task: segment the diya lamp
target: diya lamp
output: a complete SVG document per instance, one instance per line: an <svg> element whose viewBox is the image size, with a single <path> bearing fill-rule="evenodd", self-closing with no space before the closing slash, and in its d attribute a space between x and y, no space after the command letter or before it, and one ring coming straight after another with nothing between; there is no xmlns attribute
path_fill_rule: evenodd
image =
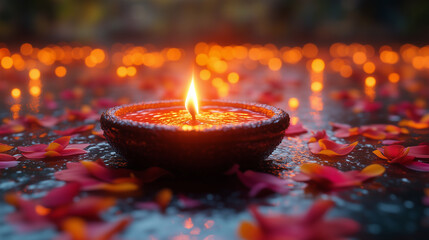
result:
<svg viewBox="0 0 429 240"><path fill-rule="evenodd" d="M147 102L118 106L109 109L101 115L101 126L107 140L114 149L125 158L130 168L144 168L156 166L166 169L178 175L195 175L218 174L223 173L235 164L239 164L242 168L256 168L280 143L284 135L284 131L289 125L289 116L284 110L263 104L217 100L206 100L198 101L193 78L185 101L178 100Z"/></svg>

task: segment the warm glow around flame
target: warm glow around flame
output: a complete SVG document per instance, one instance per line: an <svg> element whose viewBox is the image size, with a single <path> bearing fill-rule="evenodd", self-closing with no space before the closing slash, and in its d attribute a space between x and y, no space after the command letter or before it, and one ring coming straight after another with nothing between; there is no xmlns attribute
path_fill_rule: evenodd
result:
<svg viewBox="0 0 429 240"><path fill-rule="evenodd" d="M198 104L198 100L194 83L194 77L192 77L192 79L190 87L188 91L187 97L185 103L185 107L192 116L194 120L195 116L196 115L199 113Z"/></svg>

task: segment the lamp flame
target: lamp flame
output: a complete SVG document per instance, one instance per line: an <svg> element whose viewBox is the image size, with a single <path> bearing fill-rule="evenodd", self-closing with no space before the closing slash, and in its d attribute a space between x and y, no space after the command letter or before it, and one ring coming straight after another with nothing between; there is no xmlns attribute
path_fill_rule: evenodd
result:
<svg viewBox="0 0 429 240"><path fill-rule="evenodd" d="M196 116L199 112L198 105L198 100L195 88L194 81L194 77L192 76L191 84L188 91L187 97L185 102L185 106L188 111L191 115L193 120L197 119L196 118Z"/></svg>

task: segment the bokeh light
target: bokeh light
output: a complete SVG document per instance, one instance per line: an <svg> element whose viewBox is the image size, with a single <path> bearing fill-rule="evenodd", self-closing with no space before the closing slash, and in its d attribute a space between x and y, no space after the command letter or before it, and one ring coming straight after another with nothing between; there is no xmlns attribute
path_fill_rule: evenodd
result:
<svg viewBox="0 0 429 240"><path fill-rule="evenodd" d="M15 88L11 90L11 96L14 98L19 98L21 95L21 90L19 88Z"/></svg>

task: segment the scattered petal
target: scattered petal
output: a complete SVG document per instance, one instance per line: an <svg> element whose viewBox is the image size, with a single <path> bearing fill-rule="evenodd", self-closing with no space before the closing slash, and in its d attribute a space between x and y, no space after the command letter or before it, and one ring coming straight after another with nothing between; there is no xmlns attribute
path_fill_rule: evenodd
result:
<svg viewBox="0 0 429 240"><path fill-rule="evenodd" d="M0 153L0 169L2 169L16 166L20 162L16 161L18 159L14 156L13 156L6 154Z"/></svg>
<svg viewBox="0 0 429 240"><path fill-rule="evenodd" d="M325 130L321 130L323 131L312 132L313 135L310 137L309 142L316 142L322 139L328 139L328 137Z"/></svg>
<svg viewBox="0 0 429 240"><path fill-rule="evenodd" d="M240 171L238 165L234 165L226 174L230 175L235 173L239 179L244 185L250 189L249 194L251 197L255 196L263 190L267 189L277 193L284 194L288 192L289 188L287 185L288 181L279 178L270 174L265 173L257 172L250 170L245 171L244 173Z"/></svg>
<svg viewBox="0 0 429 240"><path fill-rule="evenodd" d="M427 114L418 119L419 120L413 119L415 120L409 120L405 119L399 122L400 127L401 126L408 127L416 129L424 129L429 128L429 114Z"/></svg>
<svg viewBox="0 0 429 240"><path fill-rule="evenodd" d="M10 150L14 148L13 146L5 145L7 144L0 143L0 153L3 152L9 151Z"/></svg>
<svg viewBox="0 0 429 240"><path fill-rule="evenodd" d="M65 114L61 117L61 119L69 121L75 121L94 120L98 120L100 117L100 115L92 110L91 108L84 108L81 110L66 110Z"/></svg>
<svg viewBox="0 0 429 240"><path fill-rule="evenodd" d="M307 129L305 129L301 123L298 123L294 125L292 124L285 130L285 134L286 136L290 136L302 134L308 132Z"/></svg>
<svg viewBox="0 0 429 240"><path fill-rule="evenodd" d="M128 226L132 220L131 218L127 217L116 221L110 222L87 222L83 219L74 217L66 219L61 226L65 233L57 236L56 240L65 240L88 239L115 239L114 237Z"/></svg>
<svg viewBox="0 0 429 240"><path fill-rule="evenodd" d="M91 130L95 127L94 126L93 124L88 124L90 125L85 125L73 128L71 128L64 130L54 130L54 131L57 135L66 136L74 135L79 133L83 133Z"/></svg>
<svg viewBox="0 0 429 240"><path fill-rule="evenodd" d="M186 208L187 209L200 207L203 204L198 200L192 199L184 195L180 194L179 196L178 194L178 198L179 204L180 204L182 208Z"/></svg>
<svg viewBox="0 0 429 240"><path fill-rule="evenodd" d="M392 163L399 163L401 164L408 163L414 160L415 157L409 156L408 157L409 149L410 148L405 148L404 146L398 145L388 145L390 146L385 146L374 151L373 152L374 154L383 159L385 159Z"/></svg>
<svg viewBox="0 0 429 240"><path fill-rule="evenodd" d="M312 205L308 212L301 215L281 215L279 214L270 216L261 214L255 206L251 207L250 209L257 223L243 222L239 228L239 234L241 238L249 240L276 239L309 239L332 240L336 240L343 239L354 234L359 230L360 226L358 223L353 220L346 218L337 218L330 220L323 219L326 214L335 204L329 200L319 200Z"/></svg>
<svg viewBox="0 0 429 240"><path fill-rule="evenodd" d="M429 157L429 145L426 145L422 144L424 145L415 146L411 146L409 147L409 151L408 155L411 156L413 156L417 158L421 158L428 159Z"/></svg>
<svg viewBox="0 0 429 240"><path fill-rule="evenodd" d="M406 129L397 127L397 126L386 124L376 124L364 125L360 127L356 127L352 128L352 127L346 124L336 123L330 123L334 130L334 136L341 138L348 138L348 137L361 135L368 138L376 140L383 140L387 138L392 139L396 139L399 135L403 134L407 134L410 132Z"/></svg>
<svg viewBox="0 0 429 240"><path fill-rule="evenodd" d="M81 184L83 190L87 191L98 190L113 192L133 192L138 190L141 183L149 182L153 181L167 173L167 171L156 167L145 170L144 171L136 172L126 169L111 169L106 167L102 160L98 160L94 162L92 161L71 162L67 163L67 169L55 173L55 177L59 180L70 182L76 182ZM136 174L139 178L135 178Z"/></svg>
<svg viewBox="0 0 429 240"><path fill-rule="evenodd" d="M400 145L391 145L387 146L384 146L372 152L378 157L386 160L390 163L395 163L400 164L408 168L416 171L429 172L429 164L421 162L414 161L415 158L428 158L427 151L428 145L422 145L409 147L405 147ZM414 151L411 153L411 149Z"/></svg>
<svg viewBox="0 0 429 240"><path fill-rule="evenodd" d="M396 145L404 143L404 141L400 140L383 140L381 143L381 144L386 145Z"/></svg>
<svg viewBox="0 0 429 240"><path fill-rule="evenodd" d="M305 163L300 166L301 170L302 171L292 178L299 182L311 182L325 189L335 189L347 187L357 186L362 184L362 182L375 177L380 176L385 172L385 168L380 165L376 164L369 165L361 171L352 171L342 172L332 167L326 166L322 166L318 164L314 163Z"/></svg>
<svg viewBox="0 0 429 240"><path fill-rule="evenodd" d="M49 208L54 208L72 203L74 198L74 197L78 195L80 191L80 184L74 183L69 183L61 187L56 188L47 193L43 199L42 198L41 203L44 207Z"/></svg>
<svg viewBox="0 0 429 240"><path fill-rule="evenodd" d="M22 123L15 121L10 121L2 125L0 125L0 136L5 135L22 132L23 131L26 129L24 125Z"/></svg>
<svg viewBox="0 0 429 240"><path fill-rule="evenodd" d="M36 127L41 127L50 128L54 126L59 123L60 119L57 118L52 116L45 116L42 118L40 118L40 119L35 116L31 115L27 115L23 117L18 120L20 121L29 128Z"/></svg>
<svg viewBox="0 0 429 240"><path fill-rule="evenodd" d="M88 153L83 149L89 146L89 144L69 144L70 136L67 136L56 139L48 145L44 144L38 144L30 146L22 147L17 147L22 153L23 156L29 159L41 159L57 157L66 156L78 155Z"/></svg>
<svg viewBox="0 0 429 240"><path fill-rule="evenodd" d="M327 139L321 139L316 142L312 142L308 143L309 148L312 153L315 154L330 156L330 157L335 156L344 156L350 153L355 147L358 143L359 142L355 142L351 144L339 144L331 140Z"/></svg>

